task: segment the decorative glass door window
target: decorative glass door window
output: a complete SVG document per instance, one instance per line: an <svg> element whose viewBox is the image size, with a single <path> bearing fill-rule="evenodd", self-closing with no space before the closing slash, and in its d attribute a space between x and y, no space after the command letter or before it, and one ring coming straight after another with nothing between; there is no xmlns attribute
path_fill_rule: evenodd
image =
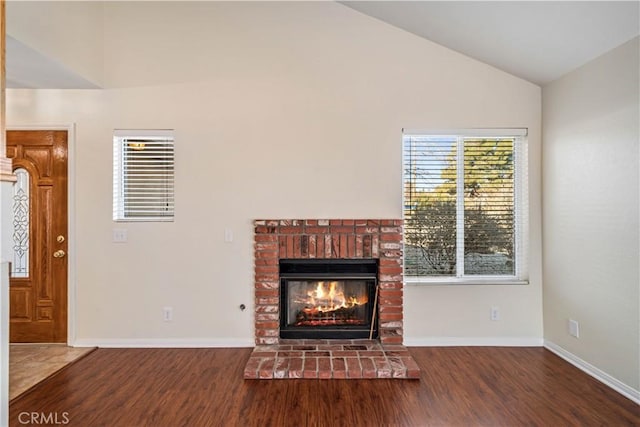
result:
<svg viewBox="0 0 640 427"><path fill-rule="evenodd" d="M30 218L29 214L30 210L30 179L29 172L23 168L19 168L14 171L17 178L13 188L13 213L14 217L13 222L13 246L14 254L13 261L11 265L11 276L15 278L24 278L29 277L29 258L30 247L29 243L30 233Z"/></svg>

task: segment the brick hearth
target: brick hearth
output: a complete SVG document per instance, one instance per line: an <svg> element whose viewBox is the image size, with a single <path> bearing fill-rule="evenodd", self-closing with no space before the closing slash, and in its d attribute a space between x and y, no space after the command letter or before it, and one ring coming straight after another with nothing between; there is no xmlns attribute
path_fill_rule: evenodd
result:
<svg viewBox="0 0 640 427"><path fill-rule="evenodd" d="M255 221L255 338L256 346L245 368L244 377L248 379L303 378L419 378L419 368L403 344L403 311L402 220L396 219L272 219ZM378 312L379 340L280 340L279 259L321 259L378 259Z"/></svg>
<svg viewBox="0 0 640 427"><path fill-rule="evenodd" d="M377 340L281 340L278 345L262 345L255 348L245 368L244 379L375 379L379 378L414 379L419 378L421 370L403 345L383 345Z"/></svg>

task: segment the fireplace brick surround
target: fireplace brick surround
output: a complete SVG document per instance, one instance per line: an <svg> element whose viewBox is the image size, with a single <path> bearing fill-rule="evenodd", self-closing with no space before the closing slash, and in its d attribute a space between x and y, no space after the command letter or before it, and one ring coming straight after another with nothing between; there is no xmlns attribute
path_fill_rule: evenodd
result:
<svg viewBox="0 0 640 427"><path fill-rule="evenodd" d="M270 219L268 220L255 220L255 339L256 345L271 345L279 343L279 259L349 259L370 258L379 260L378 275L379 294L378 301L379 341L384 345L401 345L403 338L403 310L402 219Z"/></svg>
<svg viewBox="0 0 640 427"><path fill-rule="evenodd" d="M255 347L245 367L244 378L248 380L313 378L318 379L420 379L420 371L407 348L403 346L403 221L399 219L264 219L255 221ZM378 259L378 340L326 339L280 339L280 280L279 259Z"/></svg>

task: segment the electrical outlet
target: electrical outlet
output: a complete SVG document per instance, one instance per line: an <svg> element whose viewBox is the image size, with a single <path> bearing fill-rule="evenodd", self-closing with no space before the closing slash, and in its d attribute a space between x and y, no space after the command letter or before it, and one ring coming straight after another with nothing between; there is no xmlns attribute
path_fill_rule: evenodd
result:
<svg viewBox="0 0 640 427"><path fill-rule="evenodd" d="M490 320L495 321L501 320L500 319L500 311L498 307L494 306L492 306L490 312Z"/></svg>
<svg viewBox="0 0 640 427"><path fill-rule="evenodd" d="M575 338L579 338L579 322L575 320L571 319L569 319L568 324L569 334Z"/></svg>
<svg viewBox="0 0 640 427"><path fill-rule="evenodd" d="M128 239L127 233L127 229L118 229L114 228L112 231L112 241L116 243L126 243Z"/></svg>
<svg viewBox="0 0 640 427"><path fill-rule="evenodd" d="M163 310L163 320L166 322L171 322L173 317L173 308L171 307L164 307Z"/></svg>

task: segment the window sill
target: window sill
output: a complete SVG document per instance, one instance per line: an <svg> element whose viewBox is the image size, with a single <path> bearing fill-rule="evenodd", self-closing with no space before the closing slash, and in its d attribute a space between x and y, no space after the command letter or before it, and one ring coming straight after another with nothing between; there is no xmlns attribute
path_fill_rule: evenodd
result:
<svg viewBox="0 0 640 427"><path fill-rule="evenodd" d="M423 279L412 277L405 277L404 284L407 286L442 286L470 285L474 286L483 285L528 285L530 281L512 278L505 279L495 278L488 278L468 279L454 278L446 279L448 278L430 279Z"/></svg>
<svg viewBox="0 0 640 427"><path fill-rule="evenodd" d="M174 217L131 217L129 218L123 218L113 219L114 222L119 223L124 223L147 222L174 222Z"/></svg>

